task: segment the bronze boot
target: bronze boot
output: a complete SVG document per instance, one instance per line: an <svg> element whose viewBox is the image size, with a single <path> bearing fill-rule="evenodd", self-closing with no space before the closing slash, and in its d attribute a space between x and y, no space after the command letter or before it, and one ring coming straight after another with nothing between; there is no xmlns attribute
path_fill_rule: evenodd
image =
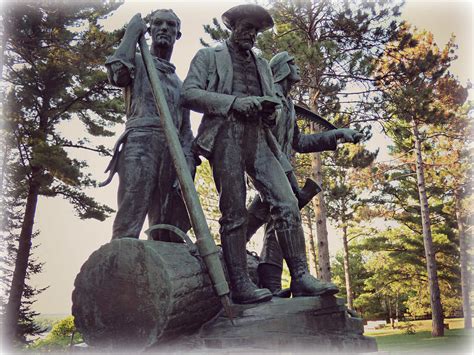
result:
<svg viewBox="0 0 474 355"><path fill-rule="evenodd" d="M290 288L282 289L281 282L282 268L275 265L264 263L260 263L257 269L259 280L259 286L270 290L274 297L289 298L291 295Z"/></svg>
<svg viewBox="0 0 474 355"><path fill-rule="evenodd" d="M319 280L311 275L309 272L307 264L304 234L302 228L297 228L295 229L281 230L276 232L277 234L277 238L290 271L291 279L291 286L290 286L293 297L310 296L331 295L336 294L340 290L332 283Z"/></svg>
<svg viewBox="0 0 474 355"><path fill-rule="evenodd" d="M259 281L259 286L269 289L275 297L289 298L291 294L289 289L282 290L281 283L281 278L283 267L283 257L281 249L276 238L275 232L272 226L267 225L266 227L263 247L260 256L260 263L258 266L257 270Z"/></svg>
<svg viewBox="0 0 474 355"><path fill-rule="evenodd" d="M272 293L267 289L259 289L251 280L249 276L247 267L246 242L246 238L244 233L238 233L230 235L223 235L221 239L224 256L230 280L231 296L233 302L239 304L259 303L269 301L272 297Z"/></svg>

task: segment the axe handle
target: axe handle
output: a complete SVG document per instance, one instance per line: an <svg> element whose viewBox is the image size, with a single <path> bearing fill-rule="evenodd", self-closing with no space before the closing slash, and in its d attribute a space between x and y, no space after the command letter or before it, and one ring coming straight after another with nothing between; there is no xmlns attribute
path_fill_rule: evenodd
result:
<svg viewBox="0 0 474 355"><path fill-rule="evenodd" d="M217 248L211 236L199 198L197 193L177 134L177 130L173 122L157 72L150 52L143 34L139 40L139 44L142 56L151 86L156 105L160 115L160 121L163 127L165 135L173 162L178 178L185 203L191 223L197 238L196 244L205 263L217 295L221 297L225 308L228 303L228 299L229 289L219 257Z"/></svg>

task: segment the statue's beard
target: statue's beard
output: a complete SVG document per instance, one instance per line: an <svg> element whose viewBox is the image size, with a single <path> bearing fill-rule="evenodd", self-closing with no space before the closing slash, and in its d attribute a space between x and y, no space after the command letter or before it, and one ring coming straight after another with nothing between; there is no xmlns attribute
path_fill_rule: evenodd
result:
<svg viewBox="0 0 474 355"><path fill-rule="evenodd" d="M234 42L239 49L246 50L251 50L253 47L255 42L253 39L249 38L234 38L233 42Z"/></svg>

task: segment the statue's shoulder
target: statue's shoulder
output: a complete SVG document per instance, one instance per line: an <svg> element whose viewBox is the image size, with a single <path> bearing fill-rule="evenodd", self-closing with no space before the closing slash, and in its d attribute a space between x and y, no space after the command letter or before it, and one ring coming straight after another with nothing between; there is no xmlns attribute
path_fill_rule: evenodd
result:
<svg viewBox="0 0 474 355"><path fill-rule="evenodd" d="M269 68L270 68L270 66L268 60L263 57L260 55L255 54L255 57L258 62L263 65Z"/></svg>
<svg viewBox="0 0 474 355"><path fill-rule="evenodd" d="M203 55L212 55L216 53L216 52L220 52L226 49L226 48L225 44L219 44L213 47L206 47L199 49L197 53Z"/></svg>

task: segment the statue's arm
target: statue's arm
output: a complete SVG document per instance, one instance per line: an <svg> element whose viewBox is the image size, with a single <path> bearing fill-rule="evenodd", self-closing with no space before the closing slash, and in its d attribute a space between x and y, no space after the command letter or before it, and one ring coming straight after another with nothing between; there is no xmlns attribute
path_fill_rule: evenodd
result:
<svg viewBox="0 0 474 355"><path fill-rule="evenodd" d="M127 26L124 36L119 46L113 55L108 57L105 64L107 70L109 81L112 85L124 87L130 84L134 76L136 46L139 38L146 30L146 26L139 13L132 18Z"/></svg>
<svg viewBox="0 0 474 355"><path fill-rule="evenodd" d="M295 126L292 146L294 150L300 153L321 152L321 151L336 150L337 146L337 139L335 131L328 131L319 133L309 134L302 134L299 129L295 121Z"/></svg>
<svg viewBox="0 0 474 355"><path fill-rule="evenodd" d="M192 60L186 79L183 84L182 99L183 106L198 112L218 116L226 116L229 112L236 97L234 96L210 91L209 84L217 80L217 73L215 69L210 71L212 60L211 56L214 55L211 51L204 49L200 49Z"/></svg>

